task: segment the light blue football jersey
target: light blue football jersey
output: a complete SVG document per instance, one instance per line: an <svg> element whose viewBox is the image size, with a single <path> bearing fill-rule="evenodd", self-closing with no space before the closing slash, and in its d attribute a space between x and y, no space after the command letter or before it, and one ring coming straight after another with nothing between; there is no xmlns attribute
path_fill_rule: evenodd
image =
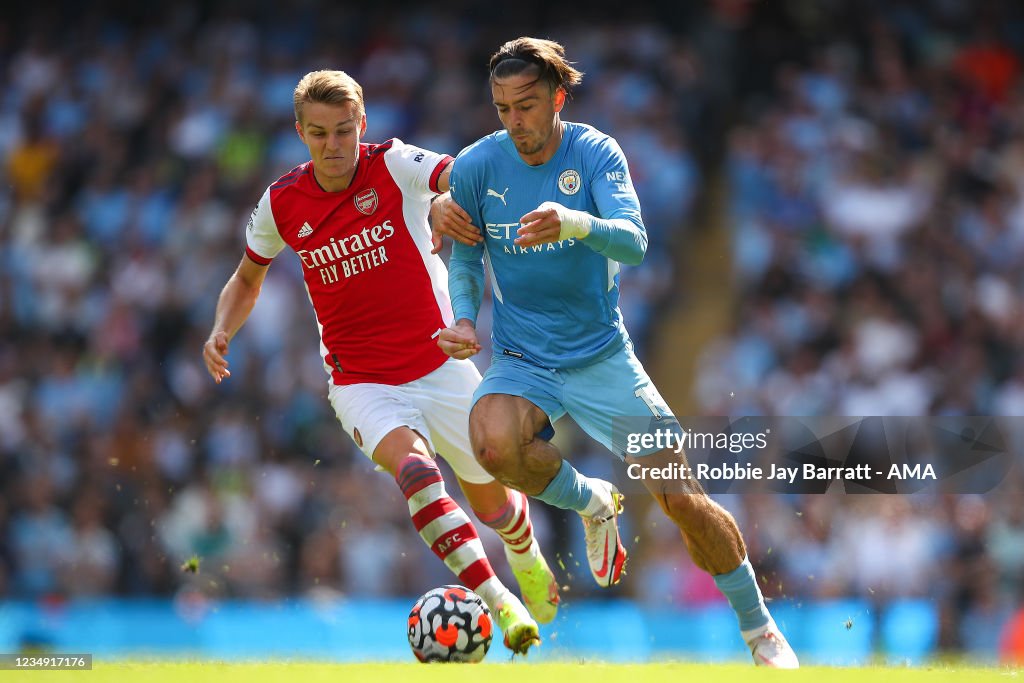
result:
<svg viewBox="0 0 1024 683"><path fill-rule="evenodd" d="M472 248L455 242L450 265L450 286L456 318L465 317L475 321L483 286L481 259L486 262L490 273L494 301L493 346L495 354L507 354L551 369L581 367L603 359L622 349L628 337L619 308L619 263L608 254L624 262L639 263L647 244L638 200L630 178L624 154L614 139L588 125L565 122L563 138L555 155L539 167L525 164L505 130L492 133L464 149L456 159L451 176L451 195L484 232L485 242ZM628 219L637 229L630 234L593 231L585 240L573 239L525 248L514 245L521 218L547 200L606 219Z"/></svg>

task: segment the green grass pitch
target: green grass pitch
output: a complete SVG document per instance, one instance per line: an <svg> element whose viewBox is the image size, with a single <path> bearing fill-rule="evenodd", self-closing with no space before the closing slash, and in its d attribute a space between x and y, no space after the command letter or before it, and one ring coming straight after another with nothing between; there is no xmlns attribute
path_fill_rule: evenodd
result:
<svg viewBox="0 0 1024 683"><path fill-rule="evenodd" d="M945 664L915 668L893 667L836 668L806 667L798 671L779 671L756 669L751 665L662 663L644 664L562 663L532 663L526 661L472 665L370 664L337 664L294 662L230 663L211 661L139 662L103 663L95 662L92 672L47 671L3 672L0 681L87 681L91 683L120 683L124 681L138 681L148 683L270 683L278 681L301 683L657 683L713 683L810 682L869 683L875 681L910 683L1006 681L1024 680L1024 671L1007 668Z"/></svg>

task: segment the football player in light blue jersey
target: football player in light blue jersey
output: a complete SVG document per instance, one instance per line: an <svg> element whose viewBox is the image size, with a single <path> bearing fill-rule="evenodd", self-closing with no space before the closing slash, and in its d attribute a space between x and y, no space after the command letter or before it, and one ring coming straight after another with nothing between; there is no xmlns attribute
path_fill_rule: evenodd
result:
<svg viewBox="0 0 1024 683"><path fill-rule="evenodd" d="M629 450L618 418L646 416L662 425L679 425L635 356L618 307L619 264L639 264L647 247L646 233L624 155L614 139L589 126L560 120L568 92L583 76L566 61L563 46L548 40L520 38L504 44L490 59L490 83L494 104L504 128L463 149L453 165L451 201L433 212L436 231L456 238L449 267L449 285L456 321L439 335L439 346L453 358L466 358L480 351L475 324L484 289L484 261L491 273L494 310L492 362L476 392L469 430L476 458L498 480L548 503L578 512L583 519L591 571L599 585L609 586L619 581L626 554L616 525L622 497L611 483L579 474L549 441L552 422L566 414L619 457L647 468L685 464L685 456L670 449ZM737 525L729 512L713 501L694 480L672 481L644 477L644 481L668 517L678 526L694 563L711 574L737 614L741 631L757 664L796 669L798 660L766 608Z"/></svg>

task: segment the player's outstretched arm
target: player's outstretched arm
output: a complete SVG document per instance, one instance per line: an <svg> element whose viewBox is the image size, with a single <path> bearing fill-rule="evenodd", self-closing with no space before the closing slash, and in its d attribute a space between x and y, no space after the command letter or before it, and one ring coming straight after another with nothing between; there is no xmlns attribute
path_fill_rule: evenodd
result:
<svg viewBox="0 0 1024 683"><path fill-rule="evenodd" d="M524 247L570 239L578 239L601 255L627 265L637 265L643 260L648 242L643 224L625 217L600 218L583 211L570 209L556 202L547 201L520 219L521 224L515 244Z"/></svg>
<svg viewBox="0 0 1024 683"><path fill-rule="evenodd" d="M464 211L451 196L450 192L446 192L433 200L430 210L430 216L433 246L432 253L437 254L442 249L442 236L447 236L467 246L475 246L483 241L483 237L479 229L472 224L469 214Z"/></svg>
<svg viewBox="0 0 1024 683"><path fill-rule="evenodd" d="M213 327L209 337L203 347L203 358L209 373L217 384L230 375L227 358L230 340L241 327L250 314L258 298L268 267L254 262L248 256L244 256L235 272L228 280L219 297Z"/></svg>

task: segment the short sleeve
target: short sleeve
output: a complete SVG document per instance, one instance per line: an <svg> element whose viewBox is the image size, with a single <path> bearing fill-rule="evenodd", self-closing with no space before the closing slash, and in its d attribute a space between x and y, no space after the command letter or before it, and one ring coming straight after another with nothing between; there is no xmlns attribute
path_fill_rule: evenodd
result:
<svg viewBox="0 0 1024 683"><path fill-rule="evenodd" d="M403 193L421 199L427 199L439 193L438 182L443 171L454 160L450 155L437 153L404 143L396 138L391 141L391 147L383 154L389 171Z"/></svg>
<svg viewBox="0 0 1024 683"><path fill-rule="evenodd" d="M255 262L262 265L268 265L280 252L286 245L281 237L275 222L271 208L270 190L268 188L254 209L249 219L246 230L246 254Z"/></svg>

